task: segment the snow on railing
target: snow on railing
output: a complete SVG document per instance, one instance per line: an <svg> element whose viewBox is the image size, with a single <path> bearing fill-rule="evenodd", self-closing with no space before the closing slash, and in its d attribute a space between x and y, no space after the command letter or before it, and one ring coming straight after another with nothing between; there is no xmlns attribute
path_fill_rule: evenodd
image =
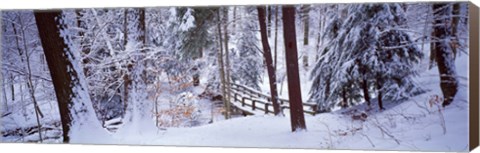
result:
<svg viewBox="0 0 480 153"><path fill-rule="evenodd" d="M252 111L259 110L266 112L264 113L266 114L271 113L273 114L273 106L271 102L271 97L267 95L248 87L241 85L233 83L231 84L231 88L233 91L234 97L233 101L240 102L242 107L243 107L247 106L252 108ZM308 114L315 115L317 110L317 104L315 103L305 103L305 102L301 104L304 106L304 112ZM278 98L279 103L281 108L282 113L284 109L289 109L289 100L281 98ZM263 105L263 108L262 106L258 105ZM271 109L268 108L272 107Z"/></svg>

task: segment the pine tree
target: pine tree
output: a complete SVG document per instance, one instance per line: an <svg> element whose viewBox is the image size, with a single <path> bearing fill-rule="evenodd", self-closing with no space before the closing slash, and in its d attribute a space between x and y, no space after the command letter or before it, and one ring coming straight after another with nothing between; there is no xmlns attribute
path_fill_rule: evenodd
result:
<svg viewBox="0 0 480 153"><path fill-rule="evenodd" d="M179 54L180 59L187 61L196 60L203 57L203 50L213 44L213 41L209 32L210 27L213 27L212 23L214 18L216 9L196 7L197 8L181 8L177 9L178 14L178 18L182 24L180 26L184 27L181 31L180 36L182 40L178 46ZM195 64L191 69L193 72L192 79L195 86L199 85L199 72L201 68L200 65L202 64Z"/></svg>
<svg viewBox="0 0 480 153"><path fill-rule="evenodd" d="M232 73L232 80L237 82L240 84L256 89L260 89L259 85L261 82L263 74L263 60L260 48L259 40L257 36L258 32L254 30L260 28L255 22L257 15L253 13L255 9L254 7L246 7L242 10L246 13L237 23L238 31L235 35L235 40L239 40L236 44L237 52L238 55L232 60L232 71L236 73Z"/></svg>
<svg viewBox="0 0 480 153"><path fill-rule="evenodd" d="M404 11L400 4L352 4L344 9L334 9L334 12L341 12L340 16L336 15L331 16L331 21L327 28L328 36L331 40L328 48L324 50L319 61L312 74L314 81L311 91L323 91L328 87L332 91L330 95L322 95L317 92L311 92L312 99L316 97L322 107L335 106L339 101L341 106L346 107L348 101L360 101L361 96L370 105L372 89L376 89L379 109L384 109L383 104L383 100L394 101L410 97L421 92L413 80L417 73L413 67L421 59L423 55L416 47L408 34L400 29L406 28ZM343 12L347 13L347 17L341 22ZM324 85L327 79L334 86ZM328 97L325 101L321 101L318 97ZM331 70L330 73L324 74L325 70Z"/></svg>

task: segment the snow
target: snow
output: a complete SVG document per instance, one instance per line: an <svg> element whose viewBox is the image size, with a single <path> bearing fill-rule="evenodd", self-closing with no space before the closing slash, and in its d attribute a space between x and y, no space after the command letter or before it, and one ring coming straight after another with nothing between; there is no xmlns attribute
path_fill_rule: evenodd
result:
<svg viewBox="0 0 480 153"><path fill-rule="evenodd" d="M338 149L389 150L445 151L468 151L468 103L464 98L468 97L467 88L467 79L460 79L461 89L452 105L443 109L437 105L429 106L428 101L432 95L441 94L438 84L439 79L437 70L433 69L420 74L420 81L424 87L432 90L400 104L390 106L391 108L381 112L371 111L366 121L353 120L349 112L360 111L366 106L360 105L344 110L312 116L306 114L307 131L291 133L288 113L286 117L277 117L269 115L258 115L219 121L214 123L196 127L187 127L158 129L140 128L141 133L125 132L112 133L110 138L97 137L93 139L108 139L104 143L111 144L169 145L182 146L205 146L228 147L253 147L290 148ZM468 56L462 56L456 60L457 67L467 66ZM468 69L459 69L459 78L466 78ZM442 125L444 117L446 131L445 134ZM138 123L137 127L148 127ZM126 127L123 131L130 131Z"/></svg>
<svg viewBox="0 0 480 153"><path fill-rule="evenodd" d="M401 102L389 102L384 106L387 110L379 111L376 105L377 99L372 95L372 108L367 107L364 102L347 109L337 108L335 112L312 115L305 115L307 130L298 132L291 132L289 111L284 110L285 116L279 117L266 114L262 111L252 111L254 115L245 117L238 115L231 119L225 120L221 112L223 108L215 105L220 102L198 96L205 93L206 84L214 75L218 75L216 66L208 61L208 57L199 59L199 63L208 63L200 72L200 86L176 89L181 82L171 84L168 73L158 72L154 83L145 86L149 91L153 88L157 97L142 98L146 93L140 91L132 92L131 99L140 105L148 105L148 107L133 104L128 107L135 107L126 118L119 117L100 123L92 112L88 112L82 116L76 116L71 135L71 143L92 144L160 145L193 146L290 148L331 149L394 150L439 151L468 151L468 68L468 55L461 54L455 61L460 88L452 104L445 108L437 104L430 105L429 101L436 95L442 95L439 84L439 75L436 67L428 70L428 57L424 57L419 65L415 67L420 73L415 79L426 92ZM299 56L302 99L307 102L312 82L309 76L315 64L315 45L316 36L311 35L309 46L299 45ZM177 125L156 125L155 114L152 108L155 104L160 111L171 110L173 105L196 106L194 120L200 123L191 124L189 119L182 118L182 122ZM44 131L46 136L60 136L60 128L46 123L59 121L58 107L54 99L48 99L48 86L38 86L37 93L41 110L46 114L41 120L45 127L51 127L56 130ZM26 105L28 119L21 113L16 113L0 118L0 131L36 125L33 108L33 104L20 103L17 97L17 101L9 105L20 112L21 105ZM109 37L108 33L100 31L99 40L106 41L107 51L112 55L97 67L102 67L111 60L114 65L129 59L138 48L137 43L129 41L123 50L110 43L118 41ZM285 74L285 57L281 26L280 24L278 44L277 87L281 98L288 99L288 87ZM187 31L195 26L192 9L187 9L181 24L173 25L181 31ZM268 97L270 90L266 69L264 73L259 72L259 90ZM38 141L38 133L23 137L1 137L0 142L15 142ZM85 103L91 111L90 95L77 85L75 89L82 99L76 99L76 103ZM168 24L178 21L170 16L178 16L174 7L165 11ZM165 42L173 46L149 47L156 54L176 47L173 42ZM97 18L93 22L101 26L107 16L91 9ZM238 41L234 36L229 44L233 53L241 48L234 42ZM351 117L363 112L369 115L364 122ZM83 75L81 63L77 59L72 68ZM301 56L309 55L309 66L304 68ZM81 87L86 87L89 80L94 78L80 78ZM250 18L256 18L255 13L241 19L248 23ZM50 143L61 143L61 138L43 141ZM74 52L70 58L80 59L78 52ZM298 34L297 42L303 42L303 34ZM430 47L427 42L424 53L428 55ZM205 48L205 53L215 52L213 48ZM173 77L189 77L188 71L184 74ZM264 59L252 53L252 59ZM149 59L159 58L154 54L149 54ZM352 65L353 61L347 61L342 65ZM86 109L77 104L75 110ZM107 126L116 130L107 130L101 125ZM19 85L15 83L15 91L19 91ZM232 103L237 107L242 108L240 103ZM268 42L273 42L274 37L270 37ZM233 64L242 65L246 63L239 62ZM173 71L181 71L174 66ZM240 58L245 56L231 54ZM162 58L159 63L166 64ZM68 35L73 33L66 32L62 35ZM329 44L325 45L318 48L322 49ZM7 91L6 96L12 95ZM99 85L95 83L89 87ZM71 49L79 46L70 46ZM120 70L123 66L117 66ZM134 116L132 120L127 118Z"/></svg>

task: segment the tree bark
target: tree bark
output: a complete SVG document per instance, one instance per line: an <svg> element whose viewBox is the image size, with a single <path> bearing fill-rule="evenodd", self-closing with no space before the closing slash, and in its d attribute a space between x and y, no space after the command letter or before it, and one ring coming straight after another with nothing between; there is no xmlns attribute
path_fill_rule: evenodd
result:
<svg viewBox="0 0 480 153"><path fill-rule="evenodd" d="M138 10L137 10L139 15L138 22L138 28L140 31L139 39L142 44L143 44L142 47L144 47L146 44L146 29L145 12L145 8L138 8ZM143 50L143 48L141 49Z"/></svg>
<svg viewBox="0 0 480 153"><path fill-rule="evenodd" d="M272 18L272 6L266 6L267 22L267 37L271 37L271 28L272 24L271 26Z"/></svg>
<svg viewBox="0 0 480 153"><path fill-rule="evenodd" d="M277 70L277 62L278 52L277 48L278 44L277 46L278 38L278 6L275 6L275 22L274 27L275 25L274 38L274 69L276 73Z"/></svg>
<svg viewBox="0 0 480 153"><path fill-rule="evenodd" d="M379 110L384 110L383 103L383 96L382 89L383 91L382 87L382 83L377 79L377 87L378 97L377 95L378 102Z"/></svg>
<svg viewBox="0 0 480 153"><path fill-rule="evenodd" d="M36 113L36 114L39 115L42 119L44 115L43 114L40 110L38 103L35 96L35 87L33 86L32 75L30 60L30 55L28 52L28 48L26 42L26 38L25 31L23 30L21 30L22 37L23 41L23 45L25 53L24 55L25 55L26 68L28 73L27 74L27 86L29 89L32 100L33 101ZM22 29L24 29L24 24L20 17L20 24ZM40 125L39 121L36 122L38 123L40 127ZM37 115L37 119L38 119L38 117Z"/></svg>
<svg viewBox="0 0 480 153"><path fill-rule="evenodd" d="M2 83L3 92L3 96L5 101L5 108L6 110L4 111L9 112L8 100L6 90L7 90L7 86L6 82L5 84L6 80L4 76L2 81L3 85ZM3 115L2 113L1 115Z"/></svg>
<svg viewBox="0 0 480 153"><path fill-rule="evenodd" d="M228 116L226 111L227 109L227 104L228 106L230 102L228 101L231 99L227 99L226 92L226 84L225 71L223 57L223 47L222 42L223 44L222 37L221 22L220 18L221 18L220 14L220 10L217 11L218 22L217 24L218 36L219 42L218 40L219 49L219 53L217 54L217 58L219 65L218 65L220 73L221 82L222 98L225 109L225 114L224 112L225 119L228 119Z"/></svg>
<svg viewBox="0 0 480 153"><path fill-rule="evenodd" d="M72 104L72 98L71 98L74 94L71 88L72 80L71 75L76 75L76 72L69 73L69 68L73 67L68 58L64 49L68 49L68 47L60 36L60 29L56 26L59 25L55 19L55 18L60 17L61 13L60 11L55 11L45 12L35 11L34 13L42 44L50 71L56 94L59 108L63 131L63 142L68 143L70 139L69 135L71 122L72 122L72 113L74 113L69 110Z"/></svg>
<svg viewBox="0 0 480 153"><path fill-rule="evenodd" d="M310 6L308 5L303 5L302 8L302 19L304 27L303 26L304 34L303 32L304 37L303 40L304 50L303 61L303 65L305 68L308 67L309 63L308 62L308 55L309 35L309 16Z"/></svg>
<svg viewBox="0 0 480 153"><path fill-rule="evenodd" d="M127 45L128 39L128 8L124 8L124 20L123 27L124 25L123 29L124 27L123 31L124 29L123 34L124 34L123 37L123 47L125 50Z"/></svg>
<svg viewBox="0 0 480 153"><path fill-rule="evenodd" d="M440 3L438 4L433 4L433 10L439 10L434 13L435 19L433 23L434 27L432 33L432 37L437 39L440 41L435 41L433 51L436 55L436 61L440 76L440 84L442 91L444 99L443 104L444 107L450 104L453 100L458 90L458 82L456 76L454 61L453 57L454 55L453 51L450 48L449 43L444 42L453 36L451 27L448 23L449 19L447 17L451 16L451 12L449 4Z"/></svg>
<svg viewBox="0 0 480 153"><path fill-rule="evenodd" d="M291 125L292 131L306 130L306 128L303 109L300 84L298 62L298 57L296 40L295 21L295 8L292 6L282 6L282 12L284 29L283 30L284 40L286 52L285 51L287 69L288 81L289 95L290 105Z"/></svg>
<svg viewBox="0 0 480 153"><path fill-rule="evenodd" d="M78 65L72 63L73 61L78 60L77 54L74 53L69 49L67 44L65 44L64 39L60 37L60 31L61 11L57 10L52 10L44 11L36 10L34 14L42 46L44 51L57 98L62 125L63 135L63 142L67 144L70 140L70 130L72 126L76 126L80 129L83 124L90 124L93 126L97 126L101 128L100 123L95 123L88 120L92 119L96 119L85 85L81 83L84 78ZM72 122L73 118L77 121Z"/></svg>
<svg viewBox="0 0 480 153"><path fill-rule="evenodd" d="M452 15L455 17L452 17L452 35L453 41L451 41L450 45L452 49L453 55L453 59L455 59L458 52L457 53L457 49L460 45L459 39L458 36L458 27L460 19L459 14L460 16L460 3L456 3L454 4L453 5L453 10Z"/></svg>
<svg viewBox="0 0 480 153"><path fill-rule="evenodd" d="M230 81L230 67L229 52L229 48L228 44L229 40L228 33L228 7L225 7L224 10L224 32L224 44L225 48L226 64L226 81L227 97L229 101L231 100L231 96ZM227 103L227 110L226 110L228 118L230 118L230 107L231 109L230 103Z"/></svg>
<svg viewBox="0 0 480 153"><path fill-rule="evenodd" d="M15 83L14 78L12 74L10 74L11 82L10 89L11 87L11 94L12 98L11 96L12 102L12 104L15 100L15 90L14 86L15 88L14 83Z"/></svg>
<svg viewBox="0 0 480 153"><path fill-rule="evenodd" d="M342 97L341 108L347 108L348 107L348 103L347 92L345 88L343 88L342 91Z"/></svg>
<svg viewBox="0 0 480 153"><path fill-rule="evenodd" d="M258 14L258 18L260 26L261 38L264 53L264 57L266 65L269 78L271 100L275 115L282 115L278 101L278 96L276 82L276 74L273 65L272 57L270 47L268 41L265 19L265 7L263 6L258 6L257 8Z"/></svg>
<svg viewBox="0 0 480 153"><path fill-rule="evenodd" d="M324 94L325 95L324 97L324 101L327 101L330 95L330 92L331 88L330 90L331 86L330 88L331 84L331 80L330 76L327 76L326 79L325 86L326 86Z"/></svg>
<svg viewBox="0 0 480 153"><path fill-rule="evenodd" d="M362 86L364 98L368 106L372 105L371 104L369 92L368 88L368 86L369 88L368 83L366 79L363 79L362 84Z"/></svg>

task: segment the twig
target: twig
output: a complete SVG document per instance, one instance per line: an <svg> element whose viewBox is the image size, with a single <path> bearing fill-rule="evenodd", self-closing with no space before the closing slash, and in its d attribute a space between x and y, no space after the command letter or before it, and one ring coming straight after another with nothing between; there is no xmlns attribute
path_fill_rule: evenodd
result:
<svg viewBox="0 0 480 153"><path fill-rule="evenodd" d="M363 133L360 134L365 137L366 139L367 137L367 139L374 149L375 147L375 146L369 137Z"/></svg>

